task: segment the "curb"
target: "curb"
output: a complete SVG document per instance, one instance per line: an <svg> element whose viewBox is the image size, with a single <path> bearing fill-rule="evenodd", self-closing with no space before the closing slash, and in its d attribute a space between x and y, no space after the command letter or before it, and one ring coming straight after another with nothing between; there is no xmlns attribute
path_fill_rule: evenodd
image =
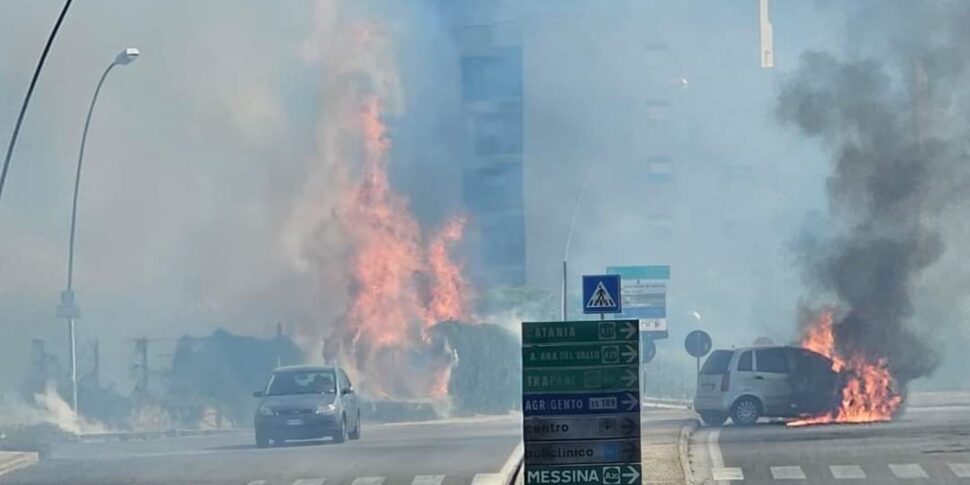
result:
<svg viewBox="0 0 970 485"><path fill-rule="evenodd" d="M189 429L176 429L161 431L127 432L90 433L76 435L74 441L81 442L143 440L167 438L218 435L250 430L252 428L227 428L225 429L197 430Z"/></svg>
<svg viewBox="0 0 970 485"><path fill-rule="evenodd" d="M690 465L689 448L689 440L692 433L698 429L699 425L699 421L693 418L689 423L681 427L678 444L680 462L686 485L694 485L694 480Z"/></svg>
<svg viewBox="0 0 970 485"><path fill-rule="evenodd" d="M36 452L0 452L0 477L14 471L36 464L39 460L39 454Z"/></svg>
<svg viewBox="0 0 970 485"><path fill-rule="evenodd" d="M644 408L675 409L688 410L693 408L693 402L690 400L676 399L643 397L641 399L641 403Z"/></svg>

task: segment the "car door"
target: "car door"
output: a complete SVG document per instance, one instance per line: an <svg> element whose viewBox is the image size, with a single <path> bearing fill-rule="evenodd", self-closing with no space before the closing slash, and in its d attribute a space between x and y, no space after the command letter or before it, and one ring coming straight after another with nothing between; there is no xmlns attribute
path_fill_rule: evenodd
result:
<svg viewBox="0 0 970 485"><path fill-rule="evenodd" d="M791 386L789 380L790 367L787 350L783 347L769 347L755 350L755 362L756 370L754 378L762 396L767 416L790 416L793 412L791 401Z"/></svg>
<svg viewBox="0 0 970 485"><path fill-rule="evenodd" d="M747 394L752 394L760 398L758 386L758 381L754 379L756 377L753 360L753 351L747 350L742 352L738 355L734 374L731 378L730 386L733 392L730 402L732 402L742 395Z"/></svg>

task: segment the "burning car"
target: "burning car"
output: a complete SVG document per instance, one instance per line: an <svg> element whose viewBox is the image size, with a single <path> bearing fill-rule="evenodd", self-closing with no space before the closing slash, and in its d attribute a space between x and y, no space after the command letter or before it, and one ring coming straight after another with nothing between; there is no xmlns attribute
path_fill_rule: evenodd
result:
<svg viewBox="0 0 970 485"><path fill-rule="evenodd" d="M836 411L840 406L844 379L832 360L821 354L805 348L790 346L767 346L713 351L705 362L700 372L693 407L707 425L721 425L730 417L736 425L751 425L763 417L795 418L799 417L827 415Z"/></svg>

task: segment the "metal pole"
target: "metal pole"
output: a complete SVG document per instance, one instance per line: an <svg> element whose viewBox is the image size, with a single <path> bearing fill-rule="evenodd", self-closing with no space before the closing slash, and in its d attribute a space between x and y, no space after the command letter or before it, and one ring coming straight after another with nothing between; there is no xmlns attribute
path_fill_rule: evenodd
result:
<svg viewBox="0 0 970 485"><path fill-rule="evenodd" d="M72 396L72 408L76 414L79 414L78 409L78 391L77 368L76 343L75 318L70 316L69 321L70 360L71 372Z"/></svg>
<svg viewBox="0 0 970 485"><path fill-rule="evenodd" d="M561 320L566 322L567 316L567 262L564 256L562 263L562 269L561 302L562 306L561 313Z"/></svg>
<svg viewBox="0 0 970 485"><path fill-rule="evenodd" d="M589 176L594 162L591 161L587 166L582 182L580 190L575 201L567 236L563 254L561 296L562 308L561 317L564 322L567 318L567 262L573 229L575 225L577 214L588 183Z"/></svg>
<svg viewBox="0 0 970 485"><path fill-rule="evenodd" d="M6 153L5 159L0 176L0 197L1 199L13 152L25 114L44 63L61 24L71 4L72 0L66 0L63 8L52 30L36 67L23 103L16 122Z"/></svg>
<svg viewBox="0 0 970 485"><path fill-rule="evenodd" d="M86 140L94 108L105 79L109 73L117 63L113 61L105 70L99 80L88 110L83 131L76 170L72 205L67 272L67 289L68 293L73 293L73 283L75 243L79 186ZM78 390L76 356L75 318L72 316L69 320L72 393L73 410L77 413Z"/></svg>

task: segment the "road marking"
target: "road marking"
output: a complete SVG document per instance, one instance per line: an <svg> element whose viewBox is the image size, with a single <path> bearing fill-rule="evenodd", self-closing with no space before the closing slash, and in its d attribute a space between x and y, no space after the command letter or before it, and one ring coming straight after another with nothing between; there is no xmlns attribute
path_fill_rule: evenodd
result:
<svg viewBox="0 0 970 485"><path fill-rule="evenodd" d="M266 485L268 481L264 480L255 480L248 482L248 484L246 485Z"/></svg>
<svg viewBox="0 0 970 485"><path fill-rule="evenodd" d="M500 473L492 473L490 474L476 474L473 478L471 485L505 485L505 476Z"/></svg>
<svg viewBox="0 0 970 485"><path fill-rule="evenodd" d="M383 476L364 476L362 477L358 477L353 480L351 485L382 485L386 478Z"/></svg>
<svg viewBox="0 0 970 485"><path fill-rule="evenodd" d="M897 478L908 479L913 479L928 478L928 476L923 468L917 464L890 464L888 465L892 472Z"/></svg>
<svg viewBox="0 0 970 485"><path fill-rule="evenodd" d="M962 478L970 478L970 464L964 463L952 463L948 464L950 468L957 477Z"/></svg>
<svg viewBox="0 0 970 485"><path fill-rule="evenodd" d="M791 480L789 479L803 480L807 478L800 466L775 466L770 468L771 473L773 478L777 480Z"/></svg>
<svg viewBox="0 0 970 485"><path fill-rule="evenodd" d="M39 460L39 454L36 452L0 452L0 477L17 470L36 464Z"/></svg>
<svg viewBox="0 0 970 485"><path fill-rule="evenodd" d="M829 467L834 478L839 479L866 479L866 475L860 466L854 465L833 465Z"/></svg>
<svg viewBox="0 0 970 485"><path fill-rule="evenodd" d="M303 479L298 479L293 482L292 485L321 485L325 482L325 478L301 478Z"/></svg>
<svg viewBox="0 0 970 485"><path fill-rule="evenodd" d="M739 481L744 480L743 472L741 468L733 467L720 467L718 468L712 468L713 479L717 481L730 481L734 480Z"/></svg>
<svg viewBox="0 0 970 485"><path fill-rule="evenodd" d="M441 485L446 475L418 475L413 478L412 485Z"/></svg>

